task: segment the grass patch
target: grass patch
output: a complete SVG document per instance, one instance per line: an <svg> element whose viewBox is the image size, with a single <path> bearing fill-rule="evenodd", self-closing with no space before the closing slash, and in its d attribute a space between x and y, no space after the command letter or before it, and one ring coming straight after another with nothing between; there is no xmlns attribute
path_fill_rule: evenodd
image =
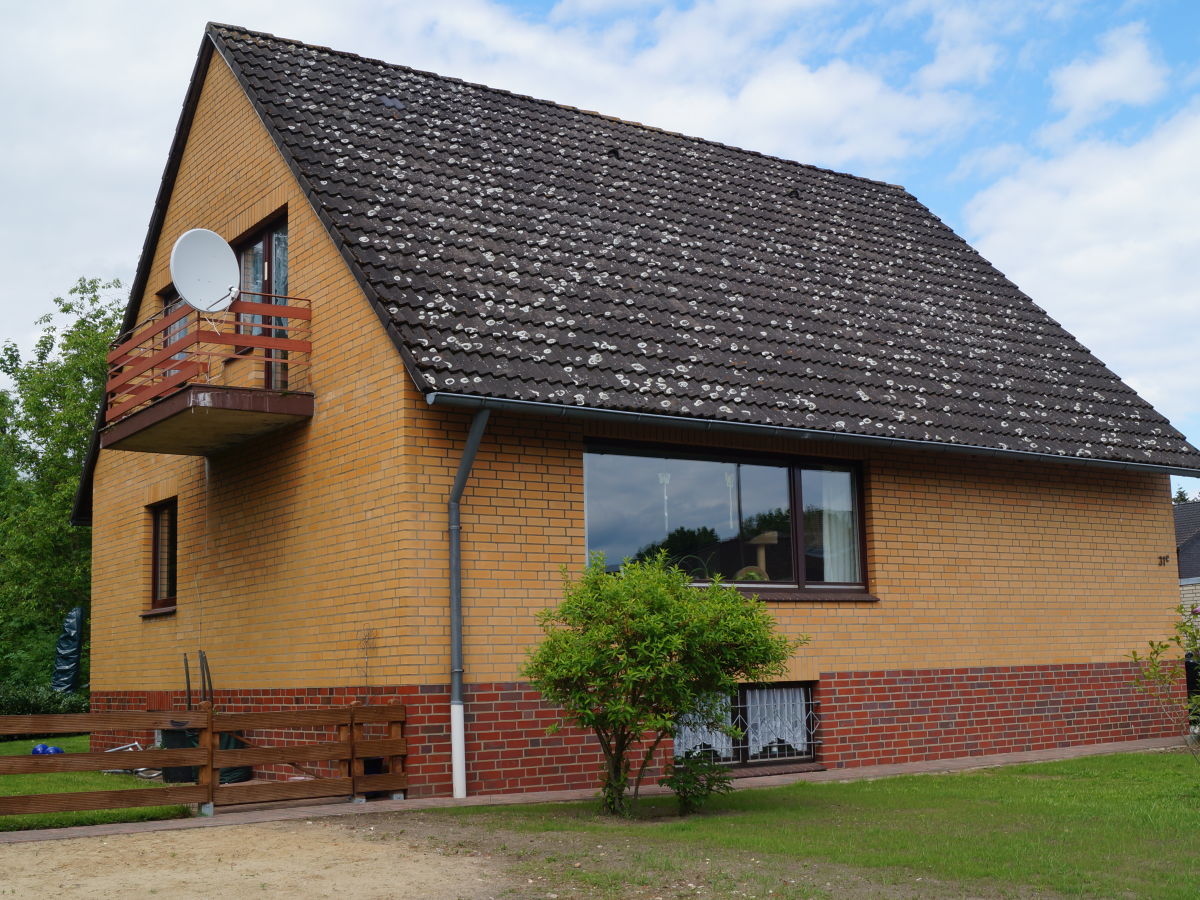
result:
<svg viewBox="0 0 1200 900"><path fill-rule="evenodd" d="M0 776L0 796L97 790L152 789L161 784L130 776L105 774L101 772L26 774ZM120 822L132 822L179 818L189 815L189 808L183 805L48 813L32 815L0 816L0 832L42 828L52 828ZM60 746L67 753L88 751L90 738L86 735L0 742L0 755L26 755L38 742ZM122 754L114 754L114 769L122 765Z"/></svg>
<svg viewBox="0 0 1200 900"><path fill-rule="evenodd" d="M433 815L518 842L527 835L529 848L554 846L558 849L522 853L532 883L602 896L621 896L635 886L654 884L660 889L687 884L744 896L880 896L1028 896L1050 892L1067 896L1195 897L1195 873L1200 866L1200 771L1189 754L1161 753L1100 756L1064 762L1005 767L951 775L897 777L852 783L801 783L778 789L743 791L714 800L705 814L684 819L673 817L671 798L646 800L634 821L614 821L598 814L595 803L444 810ZM824 881L832 871L850 882Z"/></svg>

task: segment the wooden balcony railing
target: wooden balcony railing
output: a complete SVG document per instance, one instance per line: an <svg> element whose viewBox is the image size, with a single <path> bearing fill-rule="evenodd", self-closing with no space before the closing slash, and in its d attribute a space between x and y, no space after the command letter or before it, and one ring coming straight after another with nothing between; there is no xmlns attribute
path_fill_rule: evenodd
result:
<svg viewBox="0 0 1200 900"><path fill-rule="evenodd" d="M206 312L182 303L168 308L135 326L108 352L108 377L106 385L106 423L110 424L140 410L192 383L280 391L309 391L311 307L309 301L299 298L245 292L223 312Z"/></svg>

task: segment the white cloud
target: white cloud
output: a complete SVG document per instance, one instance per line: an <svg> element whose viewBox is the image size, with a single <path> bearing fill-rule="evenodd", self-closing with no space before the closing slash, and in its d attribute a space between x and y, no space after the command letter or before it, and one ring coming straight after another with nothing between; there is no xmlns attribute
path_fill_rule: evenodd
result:
<svg viewBox="0 0 1200 900"><path fill-rule="evenodd" d="M1050 160L1029 162L973 198L966 216L975 246L1156 407L1187 432L1200 423L1200 372L1196 351L1200 344L1200 283L1195 262L1200 252L1200 219L1195 198L1200 197L1200 168L1196 164L1200 135L1200 99L1131 146L1098 141L1077 146Z"/></svg>
<svg viewBox="0 0 1200 900"><path fill-rule="evenodd" d="M998 30L993 11L981 5L946 4L938 2L910 3L910 11L924 10L928 12L931 21L929 35L935 45L935 58L916 73L916 82L924 88L934 89L960 83L975 84L985 83L999 60L1000 53L998 45L991 39Z"/></svg>
<svg viewBox="0 0 1200 900"><path fill-rule="evenodd" d="M1167 68L1155 58L1147 42L1145 26L1139 22L1114 29L1100 37L1100 54L1076 60L1052 72L1049 79L1053 90L1052 106L1063 114L1062 119L1045 129L1043 137L1052 143L1068 139L1090 124L1102 119L1123 105L1145 105L1159 98L1167 88Z"/></svg>

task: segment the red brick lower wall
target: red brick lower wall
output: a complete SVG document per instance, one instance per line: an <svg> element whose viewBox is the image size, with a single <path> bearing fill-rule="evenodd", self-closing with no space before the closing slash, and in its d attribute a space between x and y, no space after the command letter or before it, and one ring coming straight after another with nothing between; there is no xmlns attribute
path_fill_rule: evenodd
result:
<svg viewBox="0 0 1200 900"><path fill-rule="evenodd" d="M545 729L558 719L557 711L526 685L518 683L470 684L464 691L467 743L468 793L530 792L539 790L598 787L603 756L592 733L569 727L549 736ZM406 705L407 719L404 730L408 745L409 797L449 795L451 779L448 685L416 686L221 690L215 692L215 707L224 712L268 712L349 704L355 701L382 704L396 699ZM187 703L182 691L95 691L92 695L93 711L164 709L183 709ZM276 746L322 739L313 732L251 732L248 737ZM92 749L104 750L136 738L149 744L153 734L99 733L92 736ZM257 767L255 777L286 778L300 774L293 768L282 766ZM647 777L655 779L660 772L656 767Z"/></svg>
<svg viewBox="0 0 1200 900"><path fill-rule="evenodd" d="M1134 667L1131 662L1109 663L823 673L818 684L821 747L820 760L827 768L899 763L1119 741L1177 736L1177 728L1160 708L1132 686Z"/></svg>
<svg viewBox="0 0 1200 900"><path fill-rule="evenodd" d="M1132 687L1132 663L1094 664L823 673L816 689L820 721L818 762L830 768L917 761L1176 735L1175 727L1160 710ZM465 689L469 794L597 787L603 758L592 734L573 727L548 736L545 728L557 720L557 711L524 683L472 684ZM448 685L216 691L216 708L226 712L260 712L399 700L407 709L409 796L449 795L451 778ZM93 710L183 709L183 692L93 692ZM255 732L249 736L274 746L320 739L315 733ZM101 750L132 739L128 734L94 734L93 749ZM287 778L298 773L281 765L255 770L258 777ZM646 779L652 785L660 772L655 768Z"/></svg>

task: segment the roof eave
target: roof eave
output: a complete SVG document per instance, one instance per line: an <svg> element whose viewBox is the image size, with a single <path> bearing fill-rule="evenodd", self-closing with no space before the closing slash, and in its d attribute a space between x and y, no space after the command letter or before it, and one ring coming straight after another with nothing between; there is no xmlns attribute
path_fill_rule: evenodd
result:
<svg viewBox="0 0 1200 900"><path fill-rule="evenodd" d="M687 430L823 441L863 446L876 446L943 451L1009 459L1020 458L1050 462L1080 464L1146 472L1200 477L1200 467L1193 468L1127 461L1078 457L1024 450L1009 450L975 445L868 435L848 434L796 427L730 422L722 420L675 416L582 406L572 406L536 401L497 398L434 391L424 394L428 405L461 408L480 408L581 421L605 421L628 424L678 428Z"/></svg>

